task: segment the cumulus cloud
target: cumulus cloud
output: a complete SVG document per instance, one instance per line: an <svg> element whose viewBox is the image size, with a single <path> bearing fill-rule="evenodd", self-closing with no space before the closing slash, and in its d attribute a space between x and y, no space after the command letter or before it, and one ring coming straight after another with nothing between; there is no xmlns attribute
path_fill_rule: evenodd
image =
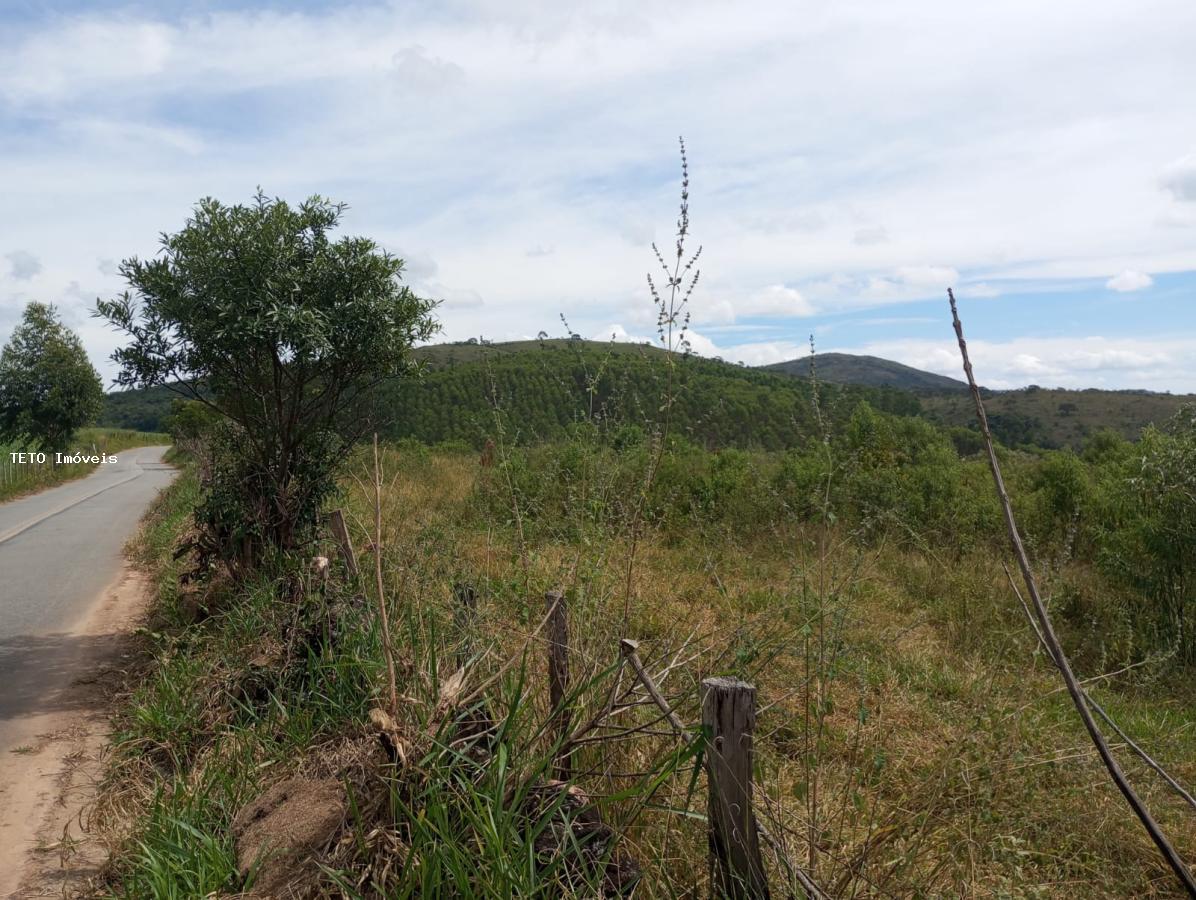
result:
<svg viewBox="0 0 1196 900"><path fill-rule="evenodd" d="M816 314L816 308L798 289L782 284L770 284L756 290L741 294L728 292L724 289L716 289L708 296L700 296L691 304L690 311L695 321L706 324L714 323L728 325L741 319L762 318L784 319L803 318Z"/></svg>
<svg viewBox="0 0 1196 900"><path fill-rule="evenodd" d="M1153 279L1146 273L1130 269L1126 269L1106 282L1106 288L1118 292L1133 292L1150 287L1153 283Z"/></svg>
<svg viewBox="0 0 1196 900"><path fill-rule="evenodd" d="M656 343L653 339L645 335L629 333L621 323L613 323L597 330L592 334L590 339L596 341L614 341L624 343Z"/></svg>
<svg viewBox="0 0 1196 900"><path fill-rule="evenodd" d="M1088 387L1162 389L1196 391L1196 376L1187 363L1196 352L1196 337L1111 338L1094 336L1074 338L1017 338L1001 342L976 338L967 341L979 383L998 389L1022 387L1034 382L1045 387L1084 388ZM915 340L871 342L850 351L888 358L912 366L959 379L961 371L958 350L951 340Z"/></svg>
<svg viewBox="0 0 1196 900"><path fill-rule="evenodd" d="M30 280L42 271L41 261L34 255L24 250L16 250L6 254L12 276L18 280Z"/></svg>
<svg viewBox="0 0 1196 900"><path fill-rule="evenodd" d="M402 278L412 284L420 284L428 281L436 275L439 269L438 263L429 253L420 251L409 251L399 248L395 248L390 252L403 261Z"/></svg>
<svg viewBox="0 0 1196 900"><path fill-rule="evenodd" d="M996 389L1019 388L1033 383L1046 387L1084 388L1093 387L1196 391L1196 375L1186 363L1196 352L1196 338L1091 338L1020 338L1004 341L969 339L969 349L981 384ZM942 340L917 339L872 341L859 346L819 346L819 352L841 352L877 356L954 378L962 378L957 345L949 338ZM807 341L780 340L722 343L691 331L689 338L697 355L756 366L804 358L810 353ZM630 333L619 323L595 331L592 339L637 342L650 341L647 336Z"/></svg>
<svg viewBox="0 0 1196 900"><path fill-rule="evenodd" d="M1196 202L1196 152L1177 160L1166 168L1161 180L1162 186L1171 193L1175 200L1186 202Z"/></svg>
<svg viewBox="0 0 1196 900"><path fill-rule="evenodd" d="M824 6L809 0L761 0L750 15L722 0L599 0L581 7L530 0L467 0L445 13L425 4L258 4L249 0L201 16L177 12L188 4L102 4L84 12L26 16L5 31L0 66L0 190L7 208L0 246L56 247L38 284L94 283L94 260L153 255L159 231L176 229L199 196L241 199L264 177L266 190L294 199L316 191L351 203L344 230L428 249L436 264L407 275L446 296L445 330L500 339L535 332L566 311L589 333L610 320L644 331L627 298L642 296L648 242L670 243L678 183L670 135L684 131L690 147L693 236L708 247L694 312L700 328L766 316L788 321L787 339L824 325L809 317L940 298L950 282L965 296L1013 295L1012 280L1035 278L1042 297L1084 278L1096 293L1113 271L1176 273L1196 270L1194 120L1173 85L1196 81L1196 5L1187 0L1153 0L1149 16L1133 4L1114 4L1093 18L1087 0L1057 0L1048 17L1034 0L972 6L940 0L913 0L898 13L883 0ZM756 358L802 346L797 339L743 351ZM1047 298L1028 327L1060 325Z"/></svg>
<svg viewBox="0 0 1196 900"><path fill-rule="evenodd" d="M797 290L782 284L773 284L765 287L751 296L741 309L742 315L767 316L783 316L806 317L814 314L815 310L812 304Z"/></svg>

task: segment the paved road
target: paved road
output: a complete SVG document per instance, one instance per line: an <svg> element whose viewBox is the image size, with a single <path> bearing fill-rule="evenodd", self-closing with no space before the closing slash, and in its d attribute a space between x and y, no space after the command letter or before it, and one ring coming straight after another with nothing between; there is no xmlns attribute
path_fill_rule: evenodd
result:
<svg viewBox="0 0 1196 900"><path fill-rule="evenodd" d="M122 570L122 549L154 495L174 478L173 468L161 462L166 447L144 447L117 453L118 463L102 465L89 476L43 492L0 505L0 753L7 752L11 726L19 717L38 712L38 687L54 690L54 671L39 671L39 657L62 655L45 652L64 644L68 635L81 624ZM70 661L45 659L46 665L55 669Z"/></svg>
<svg viewBox="0 0 1196 900"><path fill-rule="evenodd" d="M106 720L104 696L115 684L111 677L129 624L120 620L135 612L140 585L123 564L122 549L157 492L174 478L174 470L161 462L165 447L137 448L117 454L118 463L101 465L91 476L0 506L0 897L42 896L48 881L39 880L32 894L17 887L39 855L30 853L39 840L58 841L66 824L55 816L82 801L80 775L102 743ZM55 872L62 883L83 877L69 867Z"/></svg>

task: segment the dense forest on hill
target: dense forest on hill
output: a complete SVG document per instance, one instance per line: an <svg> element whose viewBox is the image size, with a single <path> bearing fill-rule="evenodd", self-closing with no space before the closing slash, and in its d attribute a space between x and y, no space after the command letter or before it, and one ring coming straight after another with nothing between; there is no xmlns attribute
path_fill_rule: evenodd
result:
<svg viewBox="0 0 1196 900"><path fill-rule="evenodd" d="M495 429L495 413L500 413L509 437L519 443L556 438L583 416L614 427L634 428L655 416L669 377L656 350L634 345L607 345L584 342L547 342L527 349L498 348L493 352L455 345L439 354L426 354L427 368L422 379L403 381L391 390L384 407L391 417L387 436L428 442L461 441L477 444ZM692 356L679 362L676 370L677 430L695 443L712 448L734 446L779 449L795 445L815 430L808 382ZM876 408L901 415L916 415L920 406L915 396L895 389L821 384L823 406L831 417L845 416L863 399Z"/></svg>
<svg viewBox="0 0 1196 900"><path fill-rule="evenodd" d="M103 409L98 421L102 427L131 429L148 432L165 431L166 421L170 414L172 401L181 396L166 386L156 386L146 389L115 391L105 395Z"/></svg>
<svg viewBox="0 0 1196 900"><path fill-rule="evenodd" d="M606 422L632 426L653 412L666 378L660 349L649 345L552 339L494 344L473 341L420 347L412 354L423 369L422 378L401 380L385 389L382 416L384 435L433 443L461 441L477 446L495 428L494 412L501 412L511 440L550 440L591 410ZM679 431L701 446L780 449L796 445L812 429L808 358L757 368L690 356L679 365ZM1135 391L1030 389L985 392L993 433L1006 447L1080 449L1092 435L1107 429L1133 441L1147 425L1164 423L1191 397ZM954 430L959 447L976 449L961 430L976 428L970 397L957 381L881 359L843 354L818 354L814 359L826 414L842 419L863 399L876 409L900 415L920 416ZM106 394L101 426L146 431L165 431L175 393L165 387Z"/></svg>
<svg viewBox="0 0 1196 900"><path fill-rule="evenodd" d="M553 439L581 418L595 418L610 425L632 427L654 415L667 379L660 350L646 346L565 340L492 345L461 343L420 348L414 355L423 368L422 377L402 379L384 389L380 419L385 437L415 439L426 443L459 442L480 446L494 429L497 411L514 442ZM676 373L678 431L700 445L711 447L737 446L779 449L795 445L814 428L809 381L694 356L679 361ZM163 387L108 395L103 421L114 426L156 430L166 426L176 392ZM822 406L832 418L846 416L862 399L876 408L899 415L916 415L921 407L916 396L896 389L821 384Z"/></svg>

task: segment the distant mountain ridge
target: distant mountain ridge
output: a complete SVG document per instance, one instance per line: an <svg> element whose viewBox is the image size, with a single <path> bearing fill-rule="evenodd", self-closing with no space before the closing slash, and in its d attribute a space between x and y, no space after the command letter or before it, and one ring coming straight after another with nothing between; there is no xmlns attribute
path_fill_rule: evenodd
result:
<svg viewBox="0 0 1196 900"><path fill-rule="evenodd" d="M424 377L390 385L384 402L395 414L389 435L426 441L461 440L474 443L493 422L492 400L498 399L517 425L521 438L558 436L577 418L579 399L589 395L589 379L602 372L597 401L617 407L628 422L661 396L659 346L560 338L497 343L470 341L416 347L411 356L425 368ZM791 446L808 431L810 409L809 356L758 368L695 356L685 367L684 433L709 446L757 446L771 449ZM1146 425L1165 423L1183 403L1196 402L1196 397L1127 391L1030 388L984 392L990 425L996 437L1008 447L1081 448L1093 434L1108 428L1134 440ZM813 358L826 405L846 414L861 400L897 415L916 415L947 427L974 428L974 410L964 382L877 357L839 353L819 353ZM162 432L175 394L165 387L106 394L100 425Z"/></svg>
<svg viewBox="0 0 1196 900"><path fill-rule="evenodd" d="M812 357L818 379L829 383L852 384L875 387L890 387L920 393L960 392L969 390L965 382L912 367L879 357L841 353L817 353ZM760 367L766 370L804 378L810 377L811 357L806 357Z"/></svg>

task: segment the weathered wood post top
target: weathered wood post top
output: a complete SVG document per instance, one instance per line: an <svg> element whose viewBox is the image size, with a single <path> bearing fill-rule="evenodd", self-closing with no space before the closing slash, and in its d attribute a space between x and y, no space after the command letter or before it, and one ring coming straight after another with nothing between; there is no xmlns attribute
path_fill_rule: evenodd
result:
<svg viewBox="0 0 1196 900"><path fill-rule="evenodd" d="M769 886L760 850L758 830L752 802L753 786L753 735L756 717L756 689L752 684L730 677L713 677L702 680L702 725L709 737L705 752L709 798L708 812L710 853L710 877L712 897L736 900L756 900L769 897Z"/></svg>

